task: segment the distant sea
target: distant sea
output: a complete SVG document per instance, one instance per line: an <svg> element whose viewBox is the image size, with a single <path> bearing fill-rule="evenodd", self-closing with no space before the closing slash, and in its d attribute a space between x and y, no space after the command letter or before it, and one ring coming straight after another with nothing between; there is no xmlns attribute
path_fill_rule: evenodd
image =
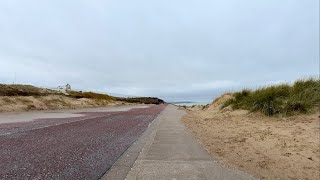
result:
<svg viewBox="0 0 320 180"><path fill-rule="evenodd" d="M185 106L202 105L206 105L212 102L214 100L211 98L192 98L188 99L169 99L165 101L168 103L170 103L176 105Z"/></svg>

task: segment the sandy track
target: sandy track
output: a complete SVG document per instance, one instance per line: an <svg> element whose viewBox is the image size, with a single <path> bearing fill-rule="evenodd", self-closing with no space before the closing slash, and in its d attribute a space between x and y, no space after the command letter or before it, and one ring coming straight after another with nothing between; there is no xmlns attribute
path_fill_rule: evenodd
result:
<svg viewBox="0 0 320 180"><path fill-rule="evenodd" d="M159 113L164 109L164 105L160 105L142 109L134 109L124 112L84 112L85 116L81 117L62 118L52 119L42 119L30 122L5 124L0 124L0 179L97 179L103 175L126 149L137 139Z"/></svg>

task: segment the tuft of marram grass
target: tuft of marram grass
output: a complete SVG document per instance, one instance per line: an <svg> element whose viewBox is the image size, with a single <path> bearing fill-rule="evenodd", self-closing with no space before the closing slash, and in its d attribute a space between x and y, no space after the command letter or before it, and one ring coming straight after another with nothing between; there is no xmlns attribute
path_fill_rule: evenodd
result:
<svg viewBox="0 0 320 180"><path fill-rule="evenodd" d="M296 81L293 85L283 84L264 87L253 91L251 90L245 89L239 92L234 92L233 97L224 103L221 108L223 108L231 105L232 109L244 109L249 110L254 112L259 111L263 113L268 116L279 115L285 116L300 113L306 113L310 112L314 110L320 106L320 79L309 78Z"/></svg>

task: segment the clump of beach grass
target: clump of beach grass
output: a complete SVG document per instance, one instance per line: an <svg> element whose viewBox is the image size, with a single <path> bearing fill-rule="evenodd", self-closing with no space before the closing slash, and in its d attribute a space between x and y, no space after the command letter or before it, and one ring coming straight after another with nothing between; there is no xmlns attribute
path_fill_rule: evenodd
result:
<svg viewBox="0 0 320 180"><path fill-rule="evenodd" d="M234 109L245 109L254 112L260 111L261 112L268 116L281 115L286 116L303 113L309 113L320 107L320 79L310 78L308 79L304 79L298 80L292 85L286 84L286 83L264 87L255 90L245 89L239 92L236 92L232 94L233 97L224 103L221 108L226 108L224 107L230 106Z"/></svg>

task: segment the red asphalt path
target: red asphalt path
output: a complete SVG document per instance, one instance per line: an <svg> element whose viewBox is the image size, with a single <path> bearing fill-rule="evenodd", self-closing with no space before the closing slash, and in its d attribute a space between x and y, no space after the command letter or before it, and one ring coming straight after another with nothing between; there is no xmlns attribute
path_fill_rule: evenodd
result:
<svg viewBox="0 0 320 180"><path fill-rule="evenodd" d="M148 108L137 109L121 112L98 112L80 113L86 115L83 117L63 118L49 119L39 119L35 121L29 122L5 124L0 124L0 179L99 179L113 164L130 145L145 131L148 126L165 107L165 105L151 106Z"/></svg>

